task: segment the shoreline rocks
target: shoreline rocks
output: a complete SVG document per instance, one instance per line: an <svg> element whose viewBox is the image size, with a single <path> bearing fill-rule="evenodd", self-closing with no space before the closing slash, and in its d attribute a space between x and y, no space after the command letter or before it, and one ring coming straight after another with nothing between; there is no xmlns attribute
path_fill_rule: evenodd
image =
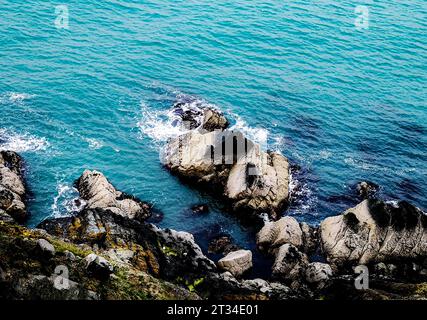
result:
<svg viewBox="0 0 427 320"><path fill-rule="evenodd" d="M17 221L22 223L27 219L28 215L25 204L27 191L22 174L23 170L23 162L21 157L16 153L12 151L0 151L0 215L2 211ZM3 218L7 220L7 217Z"/></svg>
<svg viewBox="0 0 427 320"><path fill-rule="evenodd" d="M218 194L226 199L233 211L243 213L243 217L259 219L258 214L266 212L274 220L278 218L282 209L287 203L289 196L289 162L285 157L277 153L262 151L260 146L246 138L241 132L226 130L217 130L209 132L202 132L195 129L176 138L169 140L163 152L162 161L166 168L182 179L202 188L207 187L211 190L215 188Z"/></svg>
<svg viewBox="0 0 427 320"><path fill-rule="evenodd" d="M216 264L206 257L191 233L159 228L145 220L152 214L150 206L142 201L115 189L101 172L87 170L75 183L86 205L81 211L70 217L48 219L41 223L36 230L17 225L6 209L0 209L0 298L17 299L226 299L308 299L321 297L332 298L341 297L380 299L387 298L424 298L427 286L427 215L407 202L388 203L374 199L368 199L338 216L325 219L318 229L297 221L292 217L284 217L277 221L267 222L257 235L257 244L260 249L274 257L271 279L243 279L252 266L252 251L236 248L228 237L219 238L213 246L217 252L227 254ZM6 180L1 176L2 186L21 192L19 181L25 190L20 159L15 153L1 153ZM361 292L355 289L353 267L365 263L370 271L370 290ZM63 288L65 274L55 272L57 266L65 266L70 277L67 288ZM7 201L7 197L0 198L0 203Z"/></svg>
<svg viewBox="0 0 427 320"><path fill-rule="evenodd" d="M418 209L404 201L395 205L378 200L365 200L354 208L349 209L339 216L326 218L320 225L321 241L323 250L329 262L338 265L343 265L352 262L362 264L367 264L373 262L383 262L393 260L415 259L427 256L427 216Z"/></svg>
<svg viewBox="0 0 427 320"><path fill-rule="evenodd" d="M233 276L238 277L242 275L246 272L251 269L253 265L252 262L252 252L249 250L240 250L234 251L229 253L218 261L218 265L221 269L225 271L229 271Z"/></svg>
<svg viewBox="0 0 427 320"><path fill-rule="evenodd" d="M103 174L95 170L93 171L85 170L80 178L76 181L76 185L82 199L86 201L85 209L92 209L99 208L109 210L117 214L142 221L150 217L150 206L135 197L116 190L114 186L109 182Z"/></svg>

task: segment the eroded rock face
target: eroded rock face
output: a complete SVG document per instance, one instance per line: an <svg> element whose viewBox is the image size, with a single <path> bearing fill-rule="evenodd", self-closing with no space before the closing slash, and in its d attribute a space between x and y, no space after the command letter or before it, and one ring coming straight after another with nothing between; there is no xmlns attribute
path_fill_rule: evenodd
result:
<svg viewBox="0 0 427 320"><path fill-rule="evenodd" d="M427 216L418 209L408 203L403 201L395 205L377 200L366 200L355 207L348 210L341 215L325 219L321 224L320 228L322 248L329 262L339 265L350 263L366 264L371 262L396 261L407 259L423 257L427 256Z"/></svg>
<svg viewBox="0 0 427 320"><path fill-rule="evenodd" d="M242 133L227 130L209 132L191 131L177 138L170 140L165 148L163 155L163 163L173 173L184 179L210 189L214 188L227 199L235 211L258 214L266 211L273 219L277 218L283 205L287 202L289 195L289 164L287 159L279 154L271 152L267 153L262 151L259 145L245 138Z"/></svg>
<svg viewBox="0 0 427 320"><path fill-rule="evenodd" d="M296 247L290 244L283 244L277 251L272 274L274 278L283 281L287 283L291 283L294 281L299 281L304 278L304 273L306 268L308 264L308 258L305 254L300 252Z"/></svg>
<svg viewBox="0 0 427 320"><path fill-rule="evenodd" d="M0 151L0 210L2 210L19 222L23 222L28 216L25 203L26 190L22 174L22 166L23 166L21 157L17 153L10 151Z"/></svg>
<svg viewBox="0 0 427 320"><path fill-rule="evenodd" d="M318 290L323 289L330 284L333 273L331 266L328 264L318 262L314 262L307 265L305 272L305 280L312 285Z"/></svg>
<svg viewBox="0 0 427 320"><path fill-rule="evenodd" d="M106 252L106 255L111 256L111 249L119 248L123 253L131 249L134 253L130 260L131 264L147 272L160 277L171 280L187 275L197 277L204 273L216 270L215 264L204 255L191 234L167 229L161 229L151 224L144 223L115 213L109 210L97 209L93 210L84 210L75 217L52 219L44 221L39 227L46 230L53 235L69 239L78 244L87 244L92 247L96 246L102 252Z"/></svg>
<svg viewBox="0 0 427 320"><path fill-rule="evenodd" d="M252 252L249 250L238 250L228 254L223 258L218 261L218 266L223 270L228 271L235 276L240 276L250 269L252 268Z"/></svg>
<svg viewBox="0 0 427 320"><path fill-rule="evenodd" d="M117 214L128 217L132 219L145 220L150 216L150 206L138 199L115 189L113 185L109 182L103 174L97 171L85 170L81 177L77 180L76 184L81 197L86 201L86 209L95 209L97 208L109 210Z"/></svg>
<svg viewBox="0 0 427 320"><path fill-rule="evenodd" d="M299 224L294 217L286 216L277 221L273 222L266 222L264 226L257 235L257 243L258 247L262 250L271 251L287 243L297 247L301 247L303 243L303 233Z"/></svg>

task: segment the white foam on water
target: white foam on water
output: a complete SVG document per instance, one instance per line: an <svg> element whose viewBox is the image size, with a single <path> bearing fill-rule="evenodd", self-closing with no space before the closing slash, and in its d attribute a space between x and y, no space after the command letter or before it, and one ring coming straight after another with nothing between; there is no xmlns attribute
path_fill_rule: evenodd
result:
<svg viewBox="0 0 427 320"><path fill-rule="evenodd" d="M31 152L44 151L49 147L49 143L43 136L42 138L32 135L26 133L20 134L11 131L6 129L0 129L0 150L8 150L18 152Z"/></svg>
<svg viewBox="0 0 427 320"><path fill-rule="evenodd" d="M76 213L81 211L85 207L86 203L84 200L79 197L79 193L77 189L66 184L62 183L57 183L57 194L54 198L53 202L51 206L52 212L54 217L65 217Z"/></svg>
<svg viewBox="0 0 427 320"><path fill-rule="evenodd" d="M96 150L102 148L104 146L103 142L100 141L93 138L84 138L84 139L88 144L90 149Z"/></svg>
<svg viewBox="0 0 427 320"><path fill-rule="evenodd" d="M229 129L232 130L236 130L242 132L247 138L256 143L260 145L262 150L267 150L268 148L268 144L269 132L267 129L263 128L254 127L250 127L245 120L243 120L240 116L234 115L233 115L236 121L234 125Z"/></svg>
<svg viewBox="0 0 427 320"><path fill-rule="evenodd" d="M294 213L302 214L313 211L316 207L318 203L318 197L314 195L313 191L307 183L299 181L291 171L289 174L289 196L290 202L297 203L295 204L299 204L293 208Z"/></svg>
<svg viewBox="0 0 427 320"><path fill-rule="evenodd" d="M10 92L8 92L1 95L0 96L0 102L3 103L8 103L6 102L13 103L21 103L24 101L32 98L36 96L35 95L26 93Z"/></svg>
<svg viewBox="0 0 427 320"><path fill-rule="evenodd" d="M148 106L145 102L141 102L141 117L137 124L138 127L142 136L147 136L153 140L158 148L169 139L174 138L185 133L189 132L189 130L184 124L180 116L173 111L176 111L172 108L168 110L154 110ZM199 126L202 123L203 115L202 109L206 108L211 108L218 109L215 105L207 103L206 101L181 94L178 94L177 98L177 102L180 103L181 112L192 111L196 114L201 114L195 117Z"/></svg>

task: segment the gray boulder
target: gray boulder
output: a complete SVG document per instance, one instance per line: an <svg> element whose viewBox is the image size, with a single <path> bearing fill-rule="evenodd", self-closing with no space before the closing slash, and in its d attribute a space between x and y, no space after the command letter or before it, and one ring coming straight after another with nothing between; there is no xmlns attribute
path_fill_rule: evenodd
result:
<svg viewBox="0 0 427 320"><path fill-rule="evenodd" d="M128 217L132 219L145 220L150 216L150 206L147 204L134 197L117 190L114 187L101 172L85 170L81 177L77 180L77 188L81 196L86 202L86 209L95 209L97 208L109 210L119 215Z"/></svg>
<svg viewBox="0 0 427 320"><path fill-rule="evenodd" d="M273 268L272 272L273 278L289 283L303 279L305 270L308 264L308 258L305 254L300 252L297 247L290 244L283 244L277 251Z"/></svg>
<svg viewBox="0 0 427 320"><path fill-rule="evenodd" d="M37 242L37 246L43 257L48 258L54 257L56 252L54 246L46 240L44 239L39 239Z"/></svg>
<svg viewBox="0 0 427 320"><path fill-rule="evenodd" d="M387 203L377 200L365 200L357 206L346 211L341 215L328 218L322 222L320 228L322 248L329 262L340 265L350 262L358 264L378 263L384 261L411 259L427 256L427 217L422 211L406 202L402 201L397 204Z"/></svg>
<svg viewBox="0 0 427 320"><path fill-rule="evenodd" d="M286 216L277 221L273 222L266 222L263 228L259 232L256 239L258 247L262 250L266 250L270 251L281 246L282 245L288 243L293 245L297 247L301 247L303 243L303 239L302 238L303 234L299 224L294 217Z"/></svg>
<svg viewBox="0 0 427 320"><path fill-rule="evenodd" d="M22 174L23 166L21 157L17 153L10 151L0 151L0 210L4 210L9 215L19 222L23 222L28 216L25 203L26 190Z"/></svg>
<svg viewBox="0 0 427 320"><path fill-rule="evenodd" d="M328 264L317 262L313 262L308 265L305 271L305 278L307 282L319 290L326 288L330 284L333 273L331 266Z"/></svg>
<svg viewBox="0 0 427 320"><path fill-rule="evenodd" d="M218 261L218 266L223 270L228 271L235 276L240 276L250 269L252 266L252 252L249 250L239 250L230 253L223 258Z"/></svg>

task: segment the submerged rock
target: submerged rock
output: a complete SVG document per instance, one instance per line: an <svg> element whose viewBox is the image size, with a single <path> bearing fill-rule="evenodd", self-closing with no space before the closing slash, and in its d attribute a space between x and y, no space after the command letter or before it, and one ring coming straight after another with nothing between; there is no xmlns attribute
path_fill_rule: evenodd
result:
<svg viewBox="0 0 427 320"><path fill-rule="evenodd" d="M22 174L23 170L23 162L21 158L17 153L10 151L0 151L0 210L2 210L13 218L19 222L24 222L28 215L25 204L26 188Z"/></svg>
<svg viewBox="0 0 427 320"><path fill-rule="evenodd" d="M107 180L103 174L97 171L93 171L85 170L81 177L77 180L76 185L82 199L86 200L86 209L93 209L98 208L103 209L107 209L120 215L128 217L132 219L145 220L150 216L150 206L137 198L116 190L112 184Z"/></svg>
<svg viewBox="0 0 427 320"><path fill-rule="evenodd" d="M224 235L219 237L218 237L210 241L208 249L208 253L223 254L227 255L228 254L233 251L236 251L240 249L237 245L233 244L232 239L228 236Z"/></svg>
<svg viewBox="0 0 427 320"><path fill-rule="evenodd" d="M192 212L195 214L204 214L209 212L209 210L208 206L204 204L199 204L201 205L196 205L191 208Z"/></svg>
<svg viewBox="0 0 427 320"><path fill-rule="evenodd" d="M218 261L218 266L223 270L228 271L232 274L237 277L243 275L247 271L252 268L252 252L249 250L238 250L228 254L223 258Z"/></svg>
<svg viewBox="0 0 427 320"><path fill-rule="evenodd" d="M243 212L246 217L251 212L253 217L263 212L269 213L270 217L277 219L281 209L287 202L289 195L289 164L287 159L279 154L271 152L263 152L259 145L245 138L242 133L227 130L222 132L217 131L204 133L197 131L192 131L169 141L163 153L163 163L171 172L188 181L195 183L200 186L218 190L217 192L226 198L234 211Z"/></svg>
<svg viewBox="0 0 427 320"><path fill-rule="evenodd" d="M362 264L396 260L413 259L427 256L427 216L417 208L403 201L395 205L377 200L365 200L357 206L346 211L341 215L325 219L320 226L322 247L329 262L339 265L351 262Z"/></svg>
<svg viewBox="0 0 427 320"><path fill-rule="evenodd" d="M358 194L361 199L366 199L373 198L378 191L379 189L379 185L375 184L375 183L367 181L363 181L357 184L357 190Z"/></svg>

